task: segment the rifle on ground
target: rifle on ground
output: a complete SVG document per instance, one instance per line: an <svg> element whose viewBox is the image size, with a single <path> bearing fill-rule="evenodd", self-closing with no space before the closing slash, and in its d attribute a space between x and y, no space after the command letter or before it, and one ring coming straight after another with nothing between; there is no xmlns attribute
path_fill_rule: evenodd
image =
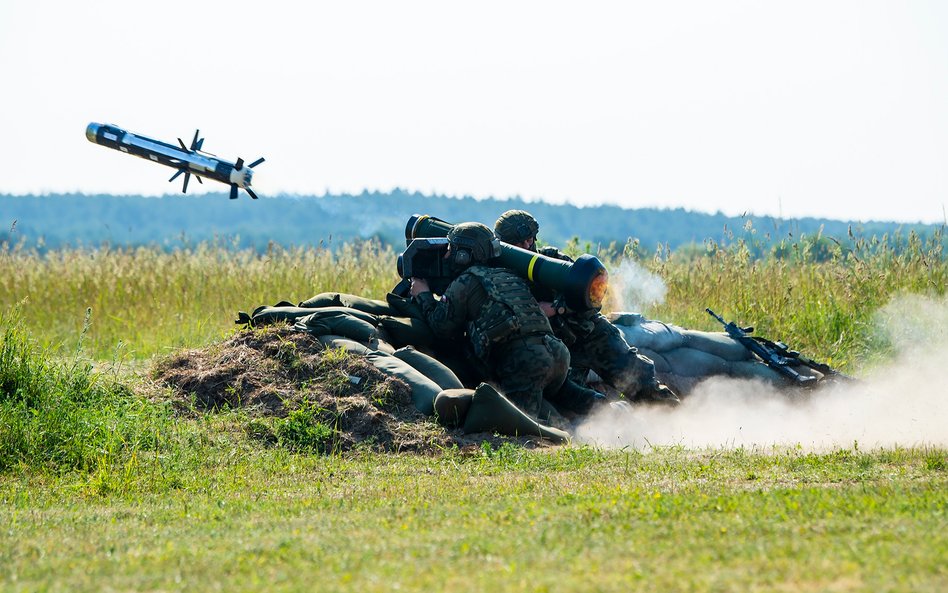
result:
<svg viewBox="0 0 948 593"><path fill-rule="evenodd" d="M754 327L740 327L732 321L728 322L709 308L705 308L707 312L724 326L724 330L729 336L743 345L765 363L796 385L806 387L816 386L817 380L816 376L804 375L796 371L792 366L803 366L819 372L826 376L843 379L852 379L824 363L818 362L803 356L798 352L790 349L782 342L775 342L761 337L749 335L754 331Z"/></svg>

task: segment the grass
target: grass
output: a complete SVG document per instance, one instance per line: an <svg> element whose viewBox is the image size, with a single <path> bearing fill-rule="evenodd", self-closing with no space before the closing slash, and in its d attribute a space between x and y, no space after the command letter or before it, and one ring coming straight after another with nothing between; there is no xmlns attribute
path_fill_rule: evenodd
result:
<svg viewBox="0 0 948 593"><path fill-rule="evenodd" d="M0 536L3 590L310 590L318 582L320 590L601 591L655 590L740 591L941 591L948 583L944 559L948 550L948 476L944 468L945 450L839 451L820 455L794 450L687 451L670 447L645 453L571 448L536 453L505 445L463 453L451 449L433 458L410 456L307 456L279 449L235 451L220 442L205 443L205 466L174 488L94 496L73 476L43 479L9 476L0 483L4 529Z"/></svg>
<svg viewBox="0 0 948 593"><path fill-rule="evenodd" d="M84 337L86 352L95 360L119 358L146 359L183 348L206 345L234 327L237 312L286 300L297 303L321 292L342 292L381 298L397 283L395 251L372 242L331 249L322 247L285 249L275 245L265 253L231 249L226 245L205 244L168 253L157 248L104 248L55 251L44 255L17 248L0 250L0 312L19 305L23 319L48 346L59 353L70 351L76 335L82 330L86 312L91 309L91 321Z"/></svg>
<svg viewBox="0 0 948 593"><path fill-rule="evenodd" d="M83 346L93 360L125 359L144 360L185 347L205 346L233 328L237 312L285 300L296 303L322 292L344 292L382 300L397 281L394 250L372 241L338 248L284 248L274 245L265 253L233 249L225 244L205 244L169 253L156 248L106 248L53 251L44 255L16 247L0 250L0 312L19 306L23 318L48 347L59 353L70 353L88 312L92 311ZM643 253L629 245L623 254L612 248L598 253L615 273L622 261L634 261L668 286L663 302L643 302L642 314L694 329L721 330L703 309L710 306L729 319L757 327L758 333L782 340L813 357L852 372L862 362L887 355L892 347L876 330L873 314L890 300L906 293L944 297L948 282L948 263L943 252L944 236L939 231L925 243L916 237L846 238L803 237L776 245L772 254L761 258L750 255L763 247L741 241L725 246L709 242L701 251ZM620 307L612 301L605 310Z"/></svg>
<svg viewBox="0 0 948 593"><path fill-rule="evenodd" d="M8 319L0 312L0 328L3 332L0 350L0 473L21 468L57 472L75 470L88 472L100 467L111 467L126 460L129 452L157 450L163 433L171 426L171 415L167 408L135 396L126 385L113 377L92 372L92 365L78 353L66 364L51 359L49 353L33 343L17 318Z"/></svg>
<svg viewBox="0 0 948 593"><path fill-rule="evenodd" d="M532 451L508 443L430 455L337 454L330 439L332 418L316 407L261 425L238 409L183 417L139 391L133 372L161 353L213 343L231 329L235 311L335 290L381 299L394 282L394 252L373 242L334 250L272 248L264 255L211 244L169 253L154 249L63 250L43 256L13 248L0 254L0 591L63 590L301 590L614 591L643 590L736 591L942 591L948 588L948 452L934 447L809 452L799 448L691 451L676 447L613 451L574 446ZM940 236L928 244L913 238L801 238L767 257L752 257L754 244L706 245L701 253L629 253L629 259L666 281L666 301L647 305L645 315L699 329L717 329L704 313L705 306L848 371L889 355L894 346L874 328L875 315L892 299L908 294L944 299L948 270ZM613 270L620 264L614 250L600 254Z"/></svg>

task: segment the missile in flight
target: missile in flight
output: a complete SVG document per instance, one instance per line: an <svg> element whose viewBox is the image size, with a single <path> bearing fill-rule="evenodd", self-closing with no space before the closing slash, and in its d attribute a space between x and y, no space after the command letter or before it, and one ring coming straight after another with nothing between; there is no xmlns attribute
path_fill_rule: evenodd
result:
<svg viewBox="0 0 948 593"><path fill-rule="evenodd" d="M177 146L129 132L112 124L102 124L93 122L87 126L86 137L91 142L164 165L178 170L168 181L173 181L183 173L184 177L182 193L186 193L190 177L193 173L199 183L203 183L202 177L230 185L230 199L237 199L238 188L244 189L253 199L259 198L250 187L254 168L266 160L262 157L247 165L240 157L234 164L218 158L214 155L202 151L204 138L199 138L199 129L195 133L189 149L179 137Z"/></svg>

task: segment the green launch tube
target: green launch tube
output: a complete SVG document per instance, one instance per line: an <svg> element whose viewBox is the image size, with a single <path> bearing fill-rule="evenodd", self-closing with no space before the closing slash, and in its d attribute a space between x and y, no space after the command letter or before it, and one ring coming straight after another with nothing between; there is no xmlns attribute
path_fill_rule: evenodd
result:
<svg viewBox="0 0 948 593"><path fill-rule="evenodd" d="M501 242L501 255L490 263L510 269L532 282L552 289L562 294L565 300L566 306L575 311L582 311L601 307L608 287L608 274L602 262L594 256L587 254L582 255L573 262L557 259ZM416 214L409 219L405 232L408 245L413 239L446 237L454 225L432 216Z"/></svg>
<svg viewBox="0 0 948 593"><path fill-rule="evenodd" d="M413 239L422 238L437 238L446 237L454 225L438 218L427 215L415 214L410 217L405 230L406 245L410 243Z"/></svg>

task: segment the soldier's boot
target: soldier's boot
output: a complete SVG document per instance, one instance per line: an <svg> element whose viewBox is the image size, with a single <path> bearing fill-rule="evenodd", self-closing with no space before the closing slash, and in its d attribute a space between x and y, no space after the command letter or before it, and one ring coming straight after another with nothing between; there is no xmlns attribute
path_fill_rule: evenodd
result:
<svg viewBox="0 0 948 593"><path fill-rule="evenodd" d="M473 398L474 390L470 389L458 388L460 389L449 389L441 391L436 397L434 401L434 410L439 423L451 427L457 427L463 425Z"/></svg>
<svg viewBox="0 0 948 593"><path fill-rule="evenodd" d="M539 436L555 442L567 442L570 437L568 433L562 430L541 424L529 416L487 383L482 383L474 391L461 428L465 433L492 432L514 436Z"/></svg>
<svg viewBox="0 0 948 593"><path fill-rule="evenodd" d="M670 406L671 407L677 406L681 403L677 394L665 385L655 379L637 392L629 400L635 403L652 403Z"/></svg>
<svg viewBox="0 0 948 593"><path fill-rule="evenodd" d="M585 415L590 413L597 407L607 403L606 396L598 391L581 385L572 379L568 378L557 393L547 399L561 412Z"/></svg>

